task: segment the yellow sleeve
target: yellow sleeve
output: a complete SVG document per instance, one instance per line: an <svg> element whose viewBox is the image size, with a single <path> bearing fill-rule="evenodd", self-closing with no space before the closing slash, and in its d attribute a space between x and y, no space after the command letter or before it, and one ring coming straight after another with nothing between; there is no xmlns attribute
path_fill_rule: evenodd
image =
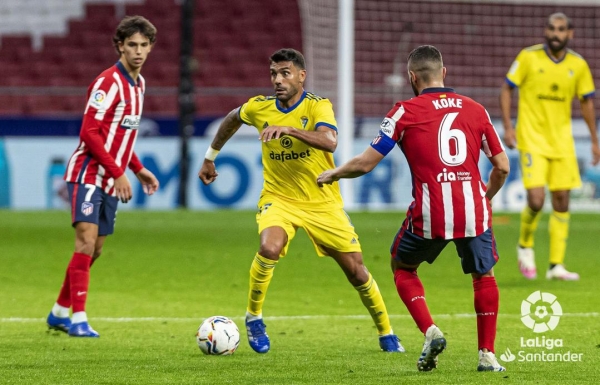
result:
<svg viewBox="0 0 600 385"><path fill-rule="evenodd" d="M595 92L595 88L592 74L588 65L587 62L583 61L582 70L580 75L578 78L576 88L577 95L579 99L583 99L587 97L593 96Z"/></svg>
<svg viewBox="0 0 600 385"><path fill-rule="evenodd" d="M240 107L238 112L240 120L244 123L250 126L254 126L254 120L256 109L255 111L256 102L255 104L256 99L265 97L261 96L257 96L251 98L245 103Z"/></svg>
<svg viewBox="0 0 600 385"><path fill-rule="evenodd" d="M337 131L337 124L333 110L332 103L327 99L321 99L316 105L313 111L313 120L315 123L314 130L319 126L326 126L336 131Z"/></svg>
<svg viewBox="0 0 600 385"><path fill-rule="evenodd" d="M522 84L525 79L527 75L527 71L529 66L529 56L525 50L522 50L516 58L512 64L506 76L506 82L513 87L518 87Z"/></svg>

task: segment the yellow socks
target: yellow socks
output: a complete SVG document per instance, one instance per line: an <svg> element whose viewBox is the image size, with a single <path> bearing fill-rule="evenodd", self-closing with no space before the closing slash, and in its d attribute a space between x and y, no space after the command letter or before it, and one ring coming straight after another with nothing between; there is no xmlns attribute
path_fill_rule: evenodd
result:
<svg viewBox="0 0 600 385"><path fill-rule="evenodd" d="M541 211L535 212L531 210L527 205L521 213L520 229L519 246L526 248L532 248L534 244L534 233L537 228L539 220L541 216Z"/></svg>
<svg viewBox="0 0 600 385"><path fill-rule="evenodd" d="M261 256L257 253L255 256L250 269L250 279L247 312L251 315L257 316L262 314L262 309L267 290L273 275L277 261L270 260ZM393 333L386 307L377 284L370 273L367 283L355 287L364 305L368 310L377 328L379 335L385 335Z"/></svg>
<svg viewBox="0 0 600 385"><path fill-rule="evenodd" d="M550 264L562 264L564 260L566 248L566 244L568 237L570 213L566 212L562 212L552 211L549 219L550 259ZM528 206L521 213L521 222L519 242L519 246L529 248L533 247L534 243L534 234L541 216L541 211L536 213L532 211Z"/></svg>
<svg viewBox="0 0 600 385"><path fill-rule="evenodd" d="M362 302L369 312L377 328L379 335L385 335L393 333L386 307L376 282L369 272L369 277L368 282L360 286L355 286L355 288L358 292Z"/></svg>
<svg viewBox="0 0 600 385"><path fill-rule="evenodd" d="M565 258L566 244L568 237L570 213L553 211L550 217L549 222L550 248L549 246L550 256L550 264L562 264Z"/></svg>
<svg viewBox="0 0 600 385"><path fill-rule="evenodd" d="M274 268L278 262L262 257L257 253L255 256L250 269L249 293L248 300L248 305L247 312L253 315L260 315L262 312L263 303L265 298L268 287L273 276Z"/></svg>

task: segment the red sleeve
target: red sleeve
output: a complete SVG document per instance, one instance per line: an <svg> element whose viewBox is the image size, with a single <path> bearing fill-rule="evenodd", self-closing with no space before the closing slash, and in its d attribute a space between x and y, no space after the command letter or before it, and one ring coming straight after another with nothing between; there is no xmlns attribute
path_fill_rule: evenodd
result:
<svg viewBox="0 0 600 385"><path fill-rule="evenodd" d="M116 164L114 159L109 153L105 151L103 138L100 135L98 126L94 121L85 123L91 119L84 117L84 121L81 130L80 137L93 156L105 169L114 179L118 178L125 172Z"/></svg>
<svg viewBox="0 0 600 385"><path fill-rule="evenodd" d="M380 131L388 136L395 142L400 141L402 137L404 129L406 125L403 121L407 121L406 111L404 105L399 101L387 114L380 126Z"/></svg>
<svg viewBox="0 0 600 385"><path fill-rule="evenodd" d="M132 155L131 159L128 166L130 170L136 174L141 171L144 167L143 165L137 156L135 152L133 152Z"/></svg>
<svg viewBox="0 0 600 385"><path fill-rule="evenodd" d="M492 123L488 113L484 109L485 115L483 123L484 125L482 145L482 149L487 157L491 157L499 154L504 151L504 146L503 148L502 142L495 128Z"/></svg>
<svg viewBox="0 0 600 385"><path fill-rule="evenodd" d="M85 144L94 158L101 164L110 176L116 179L125 173L116 163L113 157L104 149L104 139L100 132L103 121L96 118L98 113L104 114L115 106L118 98L118 87L114 82L108 79L99 77L90 88L88 94L88 102L83 119L80 135L81 139Z"/></svg>

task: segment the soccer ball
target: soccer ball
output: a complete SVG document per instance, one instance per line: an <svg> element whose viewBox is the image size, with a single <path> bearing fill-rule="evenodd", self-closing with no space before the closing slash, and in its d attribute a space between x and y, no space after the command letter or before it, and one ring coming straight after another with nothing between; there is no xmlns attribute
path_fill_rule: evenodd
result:
<svg viewBox="0 0 600 385"><path fill-rule="evenodd" d="M230 318L223 316L212 316L203 321L199 327L196 334L196 340L200 349L204 354L211 355L230 355L234 353L238 346L240 341L240 335L238 327Z"/></svg>

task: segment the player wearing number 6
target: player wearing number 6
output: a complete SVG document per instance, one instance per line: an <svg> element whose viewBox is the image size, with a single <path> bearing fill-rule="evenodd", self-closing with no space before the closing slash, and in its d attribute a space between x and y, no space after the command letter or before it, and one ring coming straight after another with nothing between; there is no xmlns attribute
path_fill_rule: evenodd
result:
<svg viewBox="0 0 600 385"><path fill-rule="evenodd" d="M509 163L498 135L484 107L467 97L455 93L453 89L443 87L446 73L440 52L434 46L421 46L412 51L408 58L408 75L416 97L396 104L382 122L377 136L366 150L345 164L322 173L317 179L318 185L329 184L343 178L354 178L370 172L397 144L404 153L412 173L413 201L407 210L407 216L393 241L391 248L391 264L398 293L425 337L422 353L417 363L419 371L428 371L437 367L437 356L445 349L446 341L443 334L434 322L426 304L423 286L417 274L417 269L422 262L433 263L444 247L452 241L461 260L463 272L472 274L477 323L480 371L504 371L495 358L494 351L499 295L493 272L498 256L492 229L492 213L490 201L503 185L509 171ZM493 165L487 186L482 180L478 165L481 150Z"/></svg>

